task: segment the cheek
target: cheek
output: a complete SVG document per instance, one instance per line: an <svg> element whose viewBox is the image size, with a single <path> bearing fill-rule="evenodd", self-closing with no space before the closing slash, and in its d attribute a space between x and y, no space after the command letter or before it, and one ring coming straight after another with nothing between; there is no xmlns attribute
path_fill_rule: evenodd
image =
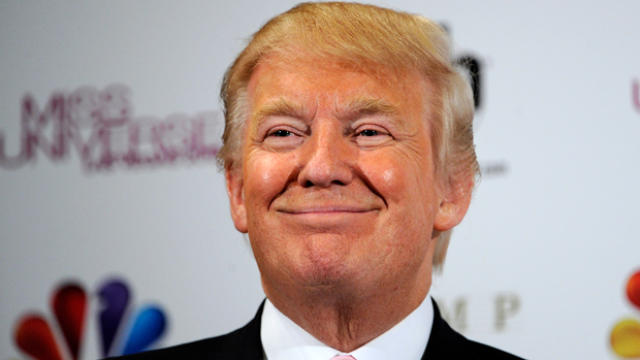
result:
<svg viewBox="0 0 640 360"><path fill-rule="evenodd" d="M382 180L385 184L389 184L394 181L395 174L393 170L389 169L385 169L387 170L384 170L382 176Z"/></svg>
<svg viewBox="0 0 640 360"><path fill-rule="evenodd" d="M376 190L385 200L390 207L394 205L396 211L408 215L412 218L420 218L432 216L434 212L434 208L438 202L435 190L434 178L429 165L407 156L373 156L361 157L361 167L365 176Z"/></svg>
<svg viewBox="0 0 640 360"><path fill-rule="evenodd" d="M245 178L244 190L246 199L245 203L258 207L264 207L266 203L270 203L276 195L280 193L287 185L287 181L292 170L287 164L292 164L292 160L282 158L273 154L263 154L259 156L256 154L252 154L245 159L244 180Z"/></svg>
<svg viewBox="0 0 640 360"><path fill-rule="evenodd" d="M371 153L360 157L360 167L365 177L368 181L383 198L388 202L393 202L400 201L407 195L404 194L411 185L411 180L407 168L408 164L398 160L398 158Z"/></svg>

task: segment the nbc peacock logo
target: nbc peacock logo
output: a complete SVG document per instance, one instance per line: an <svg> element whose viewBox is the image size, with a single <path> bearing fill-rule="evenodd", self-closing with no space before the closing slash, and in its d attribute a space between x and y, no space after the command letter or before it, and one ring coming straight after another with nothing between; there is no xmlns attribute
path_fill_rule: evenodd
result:
<svg viewBox="0 0 640 360"><path fill-rule="evenodd" d="M613 350L618 356L625 358L640 359L640 322L637 318L627 317L619 320L614 326L610 334L610 343ZM629 277L626 286L626 293L628 301L638 310L640 310L640 269Z"/></svg>
<svg viewBox="0 0 640 360"><path fill-rule="evenodd" d="M37 360L79 360L85 331L89 296L83 287L77 282L67 281L55 288L51 295L50 304L56 327L52 326L45 316L38 312L29 312L20 317L15 326L14 339L18 348L26 354ZM132 293L124 280L112 277L101 284L94 295L99 302L99 309L95 315L100 341L102 357L131 354L149 349L162 337L167 327L167 317L160 306L152 304L145 304L134 310L130 303Z"/></svg>

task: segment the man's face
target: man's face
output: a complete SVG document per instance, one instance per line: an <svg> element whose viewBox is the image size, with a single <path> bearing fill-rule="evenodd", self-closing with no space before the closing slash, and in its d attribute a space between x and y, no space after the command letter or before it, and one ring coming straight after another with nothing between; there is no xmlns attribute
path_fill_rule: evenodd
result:
<svg viewBox="0 0 640 360"><path fill-rule="evenodd" d="M288 287L346 289L356 294L370 295L409 288L423 296L428 290L434 246L433 230L446 230L457 223L436 180L429 124L435 112L428 104L435 95L432 87L416 73L372 77L373 73L348 70L338 65L319 62L294 62L270 61L259 64L248 85L249 116L244 137L241 167L226 172L233 219L238 230L248 233L266 293L284 290Z"/></svg>

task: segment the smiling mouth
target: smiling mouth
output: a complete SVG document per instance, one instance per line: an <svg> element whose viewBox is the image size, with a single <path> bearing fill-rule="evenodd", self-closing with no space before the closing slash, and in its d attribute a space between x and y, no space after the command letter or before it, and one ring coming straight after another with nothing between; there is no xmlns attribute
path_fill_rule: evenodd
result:
<svg viewBox="0 0 640 360"><path fill-rule="evenodd" d="M340 229L342 231L347 228L351 228L355 223L371 223L380 209L376 208L372 208L333 206L324 206L320 207L308 207L292 209L281 209L276 211L283 217L282 219L292 225L306 227L314 229L313 231L334 231Z"/></svg>
<svg viewBox="0 0 640 360"><path fill-rule="evenodd" d="M357 188L351 189L338 188L305 190L293 186L274 199L271 210L292 222L311 226L339 226L346 225L354 221L370 221L372 216L383 210L385 204L370 192L363 191Z"/></svg>
<svg viewBox="0 0 640 360"><path fill-rule="evenodd" d="M309 215L316 214L320 215L325 214L329 215L334 214L353 214L366 213L380 210L376 208L367 208L348 206L318 206L316 207L307 207L296 209L278 209L277 211L285 214L296 215Z"/></svg>

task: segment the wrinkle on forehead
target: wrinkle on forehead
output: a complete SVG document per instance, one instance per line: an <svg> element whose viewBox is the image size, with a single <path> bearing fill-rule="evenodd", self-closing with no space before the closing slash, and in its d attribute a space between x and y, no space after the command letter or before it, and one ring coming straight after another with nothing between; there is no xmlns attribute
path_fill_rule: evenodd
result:
<svg viewBox="0 0 640 360"><path fill-rule="evenodd" d="M247 88L252 111L248 119L250 128L254 128L265 116L274 115L292 116L310 123L314 118L328 116L351 120L359 116L376 114L393 115L405 112L405 105L409 103L417 104L430 134L434 131L432 121L436 121L439 111L436 107L438 103L437 85L417 69L406 69L402 71L381 65L369 66L345 66L341 63L296 54L292 57L266 55L255 69ZM334 87L350 78L354 80L347 89ZM319 80L333 78L335 82ZM316 113L321 109L325 112L322 114ZM396 117L402 124L403 119ZM274 77L275 72L280 76Z"/></svg>
<svg viewBox="0 0 640 360"><path fill-rule="evenodd" d="M365 74L383 85L387 86L399 83L410 74L416 74L416 79L422 77L417 69L406 67L398 67L363 59L356 61L350 59L322 56L312 53L308 50L298 46L283 46L279 51L265 54L259 59L254 70L254 74L259 67L263 64L267 64L276 68L287 69L294 68L305 68L310 69L314 72L341 73L348 72Z"/></svg>
<svg viewBox="0 0 640 360"><path fill-rule="evenodd" d="M395 116L399 114L400 110L394 105L386 100L376 97L360 96L342 101L337 94L333 94L332 100L325 100L332 103L332 115L340 119L351 121L363 116L370 115L380 115ZM318 107L322 101L319 94L315 100L314 106L306 106L294 100L290 100L283 96L277 98L262 105L252 113L251 118L259 122L262 119L271 116L284 116L307 120L314 118ZM325 97L330 97L330 94L325 94Z"/></svg>
<svg viewBox="0 0 640 360"><path fill-rule="evenodd" d="M399 69L379 64L355 64L345 63L338 60L329 60L305 55L299 53L290 57L284 56L264 55L256 66L248 84L249 93L254 93L263 74L263 69L268 66L272 70L294 73L298 75L287 78L279 78L279 85L286 89L295 87L299 80L300 76L311 78L319 73L323 73L328 76L343 77L360 74L367 76L371 82L385 88L396 88L401 87L402 96L410 96L421 91L415 91L416 85L425 89L424 93L430 97L435 95L435 87L432 81L417 69L409 68ZM345 89L323 89L323 93L317 95L315 99L307 99L307 105L317 105L323 101L332 101L335 108L352 106L358 104L341 104L337 93ZM363 82L362 87L355 87L351 89L355 96L367 97L367 83ZM428 105L430 99L421 99L421 103ZM364 102L363 99L350 99L350 102ZM369 96L374 100L377 96Z"/></svg>

